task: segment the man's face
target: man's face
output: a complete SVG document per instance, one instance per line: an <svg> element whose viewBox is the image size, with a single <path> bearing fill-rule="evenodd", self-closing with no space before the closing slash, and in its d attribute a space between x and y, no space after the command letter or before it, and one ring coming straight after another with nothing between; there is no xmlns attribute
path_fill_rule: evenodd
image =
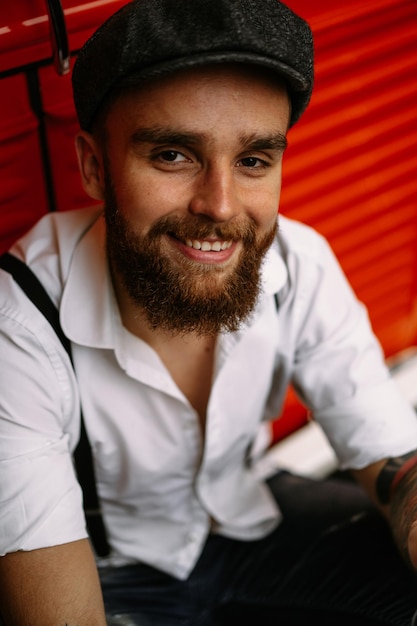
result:
<svg viewBox="0 0 417 626"><path fill-rule="evenodd" d="M108 252L115 280L120 281L131 302L145 317L150 326L176 333L212 334L224 330L236 330L253 310L259 291L259 272L262 260L274 237L281 184L281 168L289 117L289 105L286 93L269 75L232 66L223 66L182 72L168 78L154 80L141 89L122 94L111 107L106 117L104 170Z"/></svg>

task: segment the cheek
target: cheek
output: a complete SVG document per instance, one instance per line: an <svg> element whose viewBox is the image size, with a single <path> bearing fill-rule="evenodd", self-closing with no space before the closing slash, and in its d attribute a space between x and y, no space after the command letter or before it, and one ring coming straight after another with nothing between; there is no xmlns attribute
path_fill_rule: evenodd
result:
<svg viewBox="0 0 417 626"><path fill-rule="evenodd" d="M261 193L255 193L253 198L252 209L252 217L262 230L269 230L277 218L279 207L281 186L275 183Z"/></svg>
<svg viewBox="0 0 417 626"><path fill-rule="evenodd" d="M178 208L178 195L173 190L172 185L162 184L152 176L148 176L142 170L141 174L137 172L133 175L126 175L120 180L116 192L118 207L121 213L129 223L131 227L135 232L145 236L154 223L161 218L174 211Z"/></svg>

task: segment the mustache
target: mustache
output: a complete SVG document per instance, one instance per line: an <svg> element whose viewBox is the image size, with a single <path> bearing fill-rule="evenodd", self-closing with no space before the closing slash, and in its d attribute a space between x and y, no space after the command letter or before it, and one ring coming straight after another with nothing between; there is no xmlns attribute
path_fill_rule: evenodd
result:
<svg viewBox="0 0 417 626"><path fill-rule="evenodd" d="M189 216L185 218L177 216L164 216L155 222L151 227L146 237L152 238L164 235L168 235L173 237L182 241L189 239L195 240L212 239L218 239L230 241L242 241L247 244L253 243L256 239L256 225L251 221L247 220L243 222L232 222L225 224L215 224L207 218Z"/></svg>

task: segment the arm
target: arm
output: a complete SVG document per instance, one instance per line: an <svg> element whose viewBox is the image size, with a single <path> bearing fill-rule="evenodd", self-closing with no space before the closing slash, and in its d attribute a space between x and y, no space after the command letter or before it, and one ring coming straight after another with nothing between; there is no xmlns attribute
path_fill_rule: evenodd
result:
<svg viewBox="0 0 417 626"><path fill-rule="evenodd" d="M417 570L417 451L412 452L396 459L386 459L361 470L357 470L353 472L358 481L362 484L368 493L387 518L390 524L395 541L404 560Z"/></svg>
<svg viewBox="0 0 417 626"><path fill-rule="evenodd" d="M79 420L79 399L77 386L71 363L48 322L19 292L12 280L8 286L3 283L1 291L5 298L0 319L0 501L1 521L0 544L0 561L0 614L6 626L105 626L106 622L96 564L86 534L81 491L77 481L71 456L71 443L77 440L77 427Z"/></svg>
<svg viewBox="0 0 417 626"><path fill-rule="evenodd" d="M105 626L106 622L98 574L93 554L87 539L61 545L25 552L14 552L0 558L0 612L6 626Z"/></svg>

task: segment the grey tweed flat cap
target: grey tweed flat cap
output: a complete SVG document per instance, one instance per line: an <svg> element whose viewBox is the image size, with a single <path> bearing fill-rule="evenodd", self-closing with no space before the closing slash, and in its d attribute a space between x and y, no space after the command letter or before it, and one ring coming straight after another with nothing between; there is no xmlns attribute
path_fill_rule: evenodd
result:
<svg viewBox="0 0 417 626"><path fill-rule="evenodd" d="M90 131L96 115L108 95L126 83L140 83L141 79L158 76L189 67L201 66L210 63L235 62L270 68L286 82L292 105L291 126L299 119L309 102L313 85L313 39L309 25L279 0L134 0L115 13L95 32L80 51L74 67L72 79L75 104L80 126Z"/></svg>

